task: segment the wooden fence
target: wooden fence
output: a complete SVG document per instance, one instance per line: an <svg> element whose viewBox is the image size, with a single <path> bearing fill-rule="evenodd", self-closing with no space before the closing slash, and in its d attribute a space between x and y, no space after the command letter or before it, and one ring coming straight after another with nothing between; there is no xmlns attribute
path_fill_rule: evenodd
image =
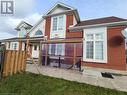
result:
<svg viewBox="0 0 127 95"><path fill-rule="evenodd" d="M25 51L9 51L11 50L7 51L6 49L5 54L5 56L3 70L3 76L7 76L11 75L25 71L26 67L26 61L27 55Z"/></svg>

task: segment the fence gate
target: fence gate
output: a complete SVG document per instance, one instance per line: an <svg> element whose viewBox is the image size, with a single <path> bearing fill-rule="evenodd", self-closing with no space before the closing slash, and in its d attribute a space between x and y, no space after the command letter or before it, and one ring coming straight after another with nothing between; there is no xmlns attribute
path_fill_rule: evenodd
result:
<svg viewBox="0 0 127 95"><path fill-rule="evenodd" d="M26 57L27 59L26 55L26 51L12 51L8 50L10 51L6 50L5 53L4 61L3 70L3 76L7 76L18 73L19 71L19 73L25 71L26 65Z"/></svg>
<svg viewBox="0 0 127 95"><path fill-rule="evenodd" d="M0 47L0 79L3 77L11 75L25 71L26 67L26 63L27 55L26 51L22 51L10 50L5 50L5 46L3 45L1 46Z"/></svg>

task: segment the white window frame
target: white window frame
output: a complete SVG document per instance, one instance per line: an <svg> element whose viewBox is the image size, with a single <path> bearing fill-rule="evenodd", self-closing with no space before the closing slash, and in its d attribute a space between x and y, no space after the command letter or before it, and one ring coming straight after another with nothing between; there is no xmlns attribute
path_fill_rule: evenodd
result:
<svg viewBox="0 0 127 95"><path fill-rule="evenodd" d="M65 38L66 36L66 15L64 14L65 15L60 15L51 17L51 23L50 34L50 38ZM57 29L55 30L53 30L53 19L56 18L57 18ZM63 28L61 29L59 29L60 25L59 24L59 18L62 17L63 17Z"/></svg>
<svg viewBox="0 0 127 95"><path fill-rule="evenodd" d="M107 63L107 28L106 27L102 27L100 28L95 28L87 30L88 29L84 29L84 38L83 45L84 43L83 48L83 61L92 62L106 63ZM96 59L95 56L96 56L95 51L95 42L100 40L96 40L95 35L96 34L103 34L103 60L99 59ZM90 59L86 57L86 42L88 41L93 41L94 42L93 49L94 49L93 52L93 59ZM86 35L88 35L89 34L93 34L94 35L94 39L92 40L88 40L86 39ZM101 39L100 41L102 41Z"/></svg>
<svg viewBox="0 0 127 95"><path fill-rule="evenodd" d="M17 42L11 42L11 49L9 50L19 50L19 43ZM15 46L16 43L16 49L14 48Z"/></svg>
<svg viewBox="0 0 127 95"><path fill-rule="evenodd" d="M56 32L60 30L63 30L64 29L64 15L60 15L60 16L54 16L54 17L52 17L52 29L51 29L53 32ZM57 20L56 21L58 21L56 22L57 24L56 24L56 30L53 30L53 21L55 17ZM62 24L60 23L60 17L63 17L63 24L62 27L60 27L60 24ZM62 28L62 29L61 29Z"/></svg>

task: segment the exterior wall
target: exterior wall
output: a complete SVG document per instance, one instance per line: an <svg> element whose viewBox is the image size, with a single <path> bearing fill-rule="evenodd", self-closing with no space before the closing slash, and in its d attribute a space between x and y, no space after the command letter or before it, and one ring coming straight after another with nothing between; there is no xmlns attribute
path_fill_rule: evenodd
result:
<svg viewBox="0 0 127 95"><path fill-rule="evenodd" d="M43 35L40 36L44 36L45 34L45 20L43 20L40 24L35 27L30 33L30 37L35 37L35 32L36 34L37 30L41 30L43 34Z"/></svg>
<svg viewBox="0 0 127 95"><path fill-rule="evenodd" d="M73 26L75 23L73 14L67 14L66 21L66 38L83 38L83 32L81 30L80 32L78 31L70 32L68 29L68 27Z"/></svg>
<svg viewBox="0 0 127 95"><path fill-rule="evenodd" d="M125 29L125 27L123 26L120 26L116 27L108 27L107 32L107 58L108 56L107 61L107 63L90 62L88 62L82 61L82 66L87 66L101 68L111 69L122 70L126 70L126 63L125 48L125 43L123 39L123 37L121 33L121 31Z"/></svg>

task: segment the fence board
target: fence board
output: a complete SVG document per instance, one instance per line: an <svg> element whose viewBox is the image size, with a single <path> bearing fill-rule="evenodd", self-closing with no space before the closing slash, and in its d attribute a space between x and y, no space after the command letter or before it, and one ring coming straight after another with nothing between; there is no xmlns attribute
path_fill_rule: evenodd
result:
<svg viewBox="0 0 127 95"><path fill-rule="evenodd" d="M25 56L25 52L22 52L22 61L21 68L22 72L24 68L24 64Z"/></svg>
<svg viewBox="0 0 127 95"><path fill-rule="evenodd" d="M24 58L23 67L23 71L27 70L26 69L26 64L27 56L27 52L24 52Z"/></svg>
<svg viewBox="0 0 127 95"><path fill-rule="evenodd" d="M14 65L15 61L15 51L12 52L12 53L10 65L10 75L12 75L14 71L14 67L15 63Z"/></svg>
<svg viewBox="0 0 127 95"><path fill-rule="evenodd" d="M18 68L18 72L21 72L21 68L22 58L22 51L19 51L19 55Z"/></svg>
<svg viewBox="0 0 127 95"><path fill-rule="evenodd" d="M14 70L14 74L16 74L18 65L19 53L20 52L16 51L15 63Z"/></svg>
<svg viewBox="0 0 127 95"><path fill-rule="evenodd" d="M7 61L5 66L6 66L5 76L8 76L10 72L10 64L9 64L11 60L11 54L12 52L11 51L7 51L7 60L6 58Z"/></svg>

